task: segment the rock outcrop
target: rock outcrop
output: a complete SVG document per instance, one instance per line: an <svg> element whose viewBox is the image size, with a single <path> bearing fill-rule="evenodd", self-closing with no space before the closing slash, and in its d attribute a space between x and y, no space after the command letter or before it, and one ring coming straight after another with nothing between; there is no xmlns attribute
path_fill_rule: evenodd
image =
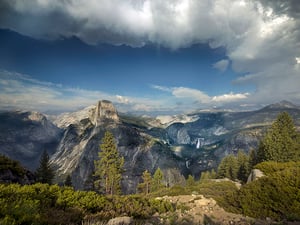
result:
<svg viewBox="0 0 300 225"><path fill-rule="evenodd" d="M119 122L119 118L117 112L115 108L111 102L106 100L102 100L97 103L94 115L93 116L93 125L94 123L97 127L98 126L106 122L112 122L117 123Z"/></svg>
<svg viewBox="0 0 300 225"><path fill-rule="evenodd" d="M250 174L247 180L247 183L249 183L258 179L265 176L263 172L261 170L257 169L253 169Z"/></svg>
<svg viewBox="0 0 300 225"><path fill-rule="evenodd" d="M110 122L114 123L118 123L119 121L119 117L117 111L111 102L106 100L101 100L103 101L99 101L96 105L90 106L78 111L70 113L64 113L60 115L55 119L54 120L54 124L55 124L59 127L64 129L68 127L69 125L73 124L77 124L86 119L88 119L93 125L98 126L104 123Z"/></svg>
<svg viewBox="0 0 300 225"><path fill-rule="evenodd" d="M134 223L134 221L132 217L129 217L126 216L122 217L117 217L109 220L107 224L108 225L133 225Z"/></svg>

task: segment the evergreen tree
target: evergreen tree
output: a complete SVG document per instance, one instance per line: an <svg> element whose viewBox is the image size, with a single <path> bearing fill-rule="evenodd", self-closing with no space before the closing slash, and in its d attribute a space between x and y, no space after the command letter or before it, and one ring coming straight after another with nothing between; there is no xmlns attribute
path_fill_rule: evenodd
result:
<svg viewBox="0 0 300 225"><path fill-rule="evenodd" d="M210 179L210 172L208 171L203 171L202 173L201 171L200 181L204 181Z"/></svg>
<svg viewBox="0 0 300 225"><path fill-rule="evenodd" d="M191 175L189 175L187 179L186 184L188 187L192 187L195 186L196 183L194 177Z"/></svg>
<svg viewBox="0 0 300 225"><path fill-rule="evenodd" d="M94 162L95 166L95 175L98 179L95 181L95 185L99 190L103 187L106 194L114 195L120 193L121 187L120 189L121 176L123 168L124 162L124 158L120 156L112 133L106 131L104 137L100 146L99 159Z"/></svg>
<svg viewBox="0 0 300 225"><path fill-rule="evenodd" d="M228 178L232 180L235 180L237 177L238 169L238 165L236 157L233 155L229 155L225 157L224 157L220 163L218 168L218 172L217 174L219 178Z"/></svg>
<svg viewBox="0 0 300 225"><path fill-rule="evenodd" d="M297 133L292 119L287 112L284 112L279 114L276 120L272 125L270 130L269 130L264 138L260 143L258 150L258 162L266 161L270 161L285 162L292 160L299 160L299 134Z"/></svg>
<svg viewBox="0 0 300 225"><path fill-rule="evenodd" d="M238 169L237 174L237 179L245 183L247 180L250 173L249 158L241 149L238 153L236 158L237 158Z"/></svg>
<svg viewBox="0 0 300 225"><path fill-rule="evenodd" d="M143 173L142 177L143 181L143 182L138 185L140 186L138 186L141 191L146 194L146 195L150 193L152 180L151 174L146 170Z"/></svg>
<svg viewBox="0 0 300 225"><path fill-rule="evenodd" d="M72 184L72 180L70 175L67 175L67 176L64 183L65 186L72 187L73 185Z"/></svg>
<svg viewBox="0 0 300 225"><path fill-rule="evenodd" d="M161 170L160 169L159 167L155 172L153 176L152 189L152 191L157 191L163 187L163 174Z"/></svg>
<svg viewBox="0 0 300 225"><path fill-rule="evenodd" d="M41 156L40 160L40 164L36 171L35 175L36 175L37 182L44 183L52 184L55 174L54 170L53 169L50 164L50 161L49 156L46 150L44 150Z"/></svg>
<svg viewBox="0 0 300 225"><path fill-rule="evenodd" d="M215 170L213 168L210 173L210 179L216 179L217 178L217 174Z"/></svg>
<svg viewBox="0 0 300 225"><path fill-rule="evenodd" d="M253 149L252 148L249 152L249 157L248 155L249 159L249 171L251 171L258 162L257 158L257 154L255 150Z"/></svg>

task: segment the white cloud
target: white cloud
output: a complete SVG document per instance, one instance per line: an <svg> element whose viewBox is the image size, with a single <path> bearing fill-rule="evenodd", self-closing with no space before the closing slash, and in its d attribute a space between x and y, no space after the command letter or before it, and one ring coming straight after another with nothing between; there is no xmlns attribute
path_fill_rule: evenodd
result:
<svg viewBox="0 0 300 225"><path fill-rule="evenodd" d="M0 109L16 109L40 111L73 111L87 106L96 104L96 102L103 99L112 101L116 105L118 110L123 112L130 111L165 111L173 109L172 103L168 103L165 99L158 98L158 99L151 98L123 96L100 91L66 87L62 85L40 81L32 78L26 75L4 71L0 71Z"/></svg>
<svg viewBox="0 0 300 225"><path fill-rule="evenodd" d="M116 97L119 103L126 104L130 103L129 102L129 99L123 96L117 95L116 96Z"/></svg>
<svg viewBox="0 0 300 225"><path fill-rule="evenodd" d="M62 85L40 81L25 75L4 71L0 71L0 109L16 109L40 111L73 111L91 105L102 99L110 100L116 105L118 110L122 112L132 111L159 112L184 112L197 109L200 107L210 107L216 104L230 103L246 99L249 94L236 94L232 93L219 96L212 97L199 90L186 87L168 87L152 85L153 88L170 94L162 96L160 94L147 98L142 96L138 97L124 96L107 93L99 91L66 87Z"/></svg>
<svg viewBox="0 0 300 225"><path fill-rule="evenodd" d="M172 88L167 87L158 85L151 85L152 88L162 91L168 92L172 92Z"/></svg>
<svg viewBox="0 0 300 225"><path fill-rule="evenodd" d="M4 71L0 71L0 107L10 109L14 108L21 109L44 111L47 110L54 110L67 111L72 110L92 104L101 99L114 99L114 97L105 93L97 91L93 91L64 87L61 85L45 82L33 79L31 77L21 74Z"/></svg>
<svg viewBox="0 0 300 225"><path fill-rule="evenodd" d="M191 99L195 101L197 101L201 103L207 103L210 101L210 97L202 91L185 87L175 87L172 92L173 96L174 96L177 98L184 98Z"/></svg>
<svg viewBox="0 0 300 225"><path fill-rule="evenodd" d="M152 87L162 91L171 92L172 96L176 98L177 99L183 99L189 103L192 102L202 103L207 106L212 106L216 104L217 103L223 104L224 103L230 103L238 101L242 101L245 100L251 96L250 93L236 93L230 92L229 94L225 94L217 96L210 96L203 92L199 90L186 87L175 87L169 88L171 87L155 86Z"/></svg>
<svg viewBox="0 0 300 225"><path fill-rule="evenodd" d="M220 70L218 71L224 72L226 71L229 65L229 60L224 60L226 59L222 60L221 60L217 62L214 64L213 65L214 68Z"/></svg>
<svg viewBox="0 0 300 225"><path fill-rule="evenodd" d="M212 97L212 101L219 102L232 102L245 99L249 97L250 94L248 93L243 93L243 94L241 93L235 94L231 92L231 93L218 96L216 96Z"/></svg>

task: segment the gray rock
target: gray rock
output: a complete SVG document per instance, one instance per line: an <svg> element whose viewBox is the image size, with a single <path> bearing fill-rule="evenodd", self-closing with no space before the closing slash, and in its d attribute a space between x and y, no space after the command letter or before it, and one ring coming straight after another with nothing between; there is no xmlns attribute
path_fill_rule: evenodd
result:
<svg viewBox="0 0 300 225"><path fill-rule="evenodd" d="M265 176L263 172L261 170L257 169L253 169L250 174L247 180L247 183L249 183L258 179Z"/></svg>
<svg viewBox="0 0 300 225"><path fill-rule="evenodd" d="M133 219L132 217L128 217L124 216L125 217L117 217L109 220L107 224L108 225L132 225L133 223Z"/></svg>

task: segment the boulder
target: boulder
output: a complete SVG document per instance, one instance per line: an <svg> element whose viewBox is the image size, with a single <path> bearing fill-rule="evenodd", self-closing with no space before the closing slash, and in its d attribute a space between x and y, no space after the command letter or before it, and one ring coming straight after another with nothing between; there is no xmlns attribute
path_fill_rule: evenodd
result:
<svg viewBox="0 0 300 225"><path fill-rule="evenodd" d="M133 224L133 219L134 218L125 216L123 217L117 217L109 220L107 224L108 225L129 225Z"/></svg>
<svg viewBox="0 0 300 225"><path fill-rule="evenodd" d="M257 169L253 169L250 174L248 178L247 183L249 183L258 179L264 176L265 176L263 172L261 170Z"/></svg>

